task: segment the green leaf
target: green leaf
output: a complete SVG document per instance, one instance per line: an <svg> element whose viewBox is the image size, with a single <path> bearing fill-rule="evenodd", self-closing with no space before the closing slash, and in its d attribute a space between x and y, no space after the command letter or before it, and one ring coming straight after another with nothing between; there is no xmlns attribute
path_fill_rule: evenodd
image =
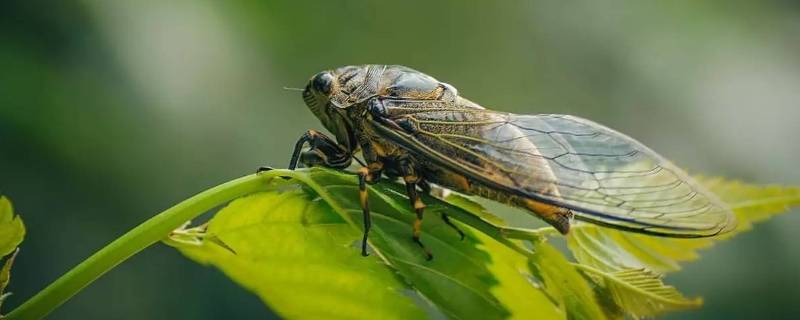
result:
<svg viewBox="0 0 800 320"><path fill-rule="evenodd" d="M602 319L606 318L600 307L593 290L587 282L566 259L563 254L535 234L525 233L520 229L505 229L505 234L513 233L520 236L519 238L532 241L534 254L525 255L530 258L528 262L531 272L536 275L531 281L542 281L541 285L547 294L570 319ZM502 224L502 220L492 215L481 205L468 197L453 193L446 198L448 203L468 211L472 214L484 220Z"/></svg>
<svg viewBox="0 0 800 320"><path fill-rule="evenodd" d="M536 253L531 260L531 268L535 270L544 283L546 291L558 302L564 312L569 313L569 319L603 319L607 318L601 309L594 292L590 285L566 259L562 254L547 242L542 241L535 243L534 249Z"/></svg>
<svg viewBox="0 0 800 320"><path fill-rule="evenodd" d="M2 310L2 305L4 301L12 293L4 293L5 289L8 285L10 281L11 275L11 269L13 265L15 259L19 250L17 249L6 259L3 265L0 269L0 310ZM0 314L0 320L4 317Z"/></svg>
<svg viewBox="0 0 800 320"><path fill-rule="evenodd" d="M14 251L22 241L25 235L25 227L20 217L14 215L12 204L6 197L0 195L0 257L5 256Z"/></svg>
<svg viewBox="0 0 800 320"><path fill-rule="evenodd" d="M644 268L659 273L664 273L680 270L680 263L698 258L697 250L711 246L716 241L729 238L737 233L750 230L753 223L767 219L775 215L786 211L789 207L800 205L800 188L771 186L765 187L749 185L720 178L710 178L698 177L698 181L730 205L738 219L738 226L733 232L710 238L686 239L662 238L630 233L584 224L575 228L568 238L568 246L578 262L605 271L617 271L627 269L639 269Z"/></svg>
<svg viewBox="0 0 800 320"><path fill-rule="evenodd" d="M415 318L423 315L423 309L417 306L410 295L404 294L410 289L375 257L362 259L356 250L348 250L359 235L338 216L329 214L330 208L324 202L316 201L313 195L300 188L262 193L240 198L218 212L209 225L207 232L216 236L235 250L236 254L214 243L200 242L196 246L186 241L180 248L183 253L201 263L215 265L233 279L258 295L284 317L289 318L352 319L373 317L390 319Z"/></svg>
<svg viewBox="0 0 800 320"><path fill-rule="evenodd" d="M661 276L645 269L631 269L614 272L606 272L586 266L578 265L579 269L601 287L600 293L611 297L617 306L626 313L635 318L648 317L653 317L668 311L688 310L700 307L702 303L701 298L689 299L685 297L675 288L664 284L661 280Z"/></svg>
<svg viewBox="0 0 800 320"><path fill-rule="evenodd" d="M0 308L3 302L11 293L4 293L10 281L11 272L11 268L18 251L17 247L23 240L25 233L25 228L20 217L14 215L12 204L6 197L0 195L0 258L10 254L6 259L0 271Z"/></svg>
<svg viewBox="0 0 800 320"><path fill-rule="evenodd" d="M715 193L724 201L730 205L736 215L739 222L735 231L721 236L722 239L752 229L753 223L761 222L778 214L786 212L792 208L800 205L800 188L796 187L748 185L739 181L733 181L722 178L697 177L698 180L710 190Z"/></svg>
<svg viewBox="0 0 800 320"><path fill-rule="evenodd" d="M671 311L695 308L701 304L700 299L688 299L660 280L660 273L679 269L679 263L698 257L696 251L719 239L670 239L631 234L584 224L575 227L568 239L568 246L579 263L571 263L539 233L506 227L480 205L466 197L455 194L448 197L448 203L427 196L422 240L435 255L434 261L426 261L422 252L410 239L414 217L403 187L395 183L383 182L368 187L373 226L370 236L371 257L360 257L362 221L355 175L324 169L294 170L274 170L266 173L267 186L264 192L235 200L221 210L205 225L175 230L166 241L195 261L217 267L242 286L253 292L282 316L289 318L351 319L356 318L418 318L489 319L512 318L563 319L612 319L650 317ZM717 179L701 179L733 207L745 231L755 221L762 220L800 201L800 190L791 188L760 188ZM467 235L464 241L439 218L446 212ZM527 240L532 246L528 250L521 240Z"/></svg>
<svg viewBox="0 0 800 320"><path fill-rule="evenodd" d="M613 301L624 313L636 317L657 315L669 311L693 308L700 305L702 301L686 299L674 287L666 286L658 279L659 274L680 270L680 263L698 258L697 250L711 246L716 241L729 238L737 233L751 229L753 223L767 219L776 214L784 212L790 207L800 204L800 188L782 187L763 187L748 185L719 178L701 178L697 179L730 205L737 217L739 224L733 232L712 238L687 239L662 238L624 232L585 224L575 228L568 237L568 246L579 263L579 267L607 293L613 297Z"/></svg>
<svg viewBox="0 0 800 320"><path fill-rule="evenodd" d="M508 240L497 237L499 233L478 221L469 225L456 222L468 236L461 242L457 233L441 221L440 214L444 212L469 219L472 215L460 209L430 197L423 198L427 206L422 240L436 256L432 261L426 261L422 252L410 239L414 217L402 188L393 183L380 183L369 187L373 226L370 235L371 257L360 257L361 215L355 176L322 169L296 171L276 170L266 173L275 176L289 176L289 180L274 178L265 192L236 200L216 214L206 230L232 250L208 241L169 241L191 259L218 267L235 281L256 294L281 315L288 318L350 319L355 318L419 318L490 319L509 318L565 319L565 313L537 284L524 251ZM583 278L578 277L583 283L584 294L593 294ZM548 258L534 263L548 264Z"/></svg>

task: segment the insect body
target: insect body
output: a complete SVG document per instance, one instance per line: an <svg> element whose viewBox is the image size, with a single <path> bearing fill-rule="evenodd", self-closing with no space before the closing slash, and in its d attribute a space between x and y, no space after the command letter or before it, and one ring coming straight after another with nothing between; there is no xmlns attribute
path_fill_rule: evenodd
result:
<svg viewBox="0 0 800 320"><path fill-rule="evenodd" d="M565 234L569 231L573 218L609 227L640 233L672 237L706 237L729 231L736 225L731 211L712 194L697 184L686 173L634 139L591 121L572 116L551 114L521 115L488 110L460 96L454 87L408 67L387 65L363 65L344 67L320 73L311 78L303 93L304 102L334 136L335 140L313 130L308 131L297 143L290 165L293 170L299 162L336 168L346 168L359 150L367 164L359 170L360 198L364 216L364 235L361 252L366 256L366 244L370 223L366 184L375 182L383 175L402 178L417 219L413 229L413 239L425 252L428 259L432 257L420 240L421 224L425 207L418 194L419 190L427 192L431 183L526 209ZM312 149L302 152L302 146L308 142ZM454 227L445 214L445 222Z"/></svg>

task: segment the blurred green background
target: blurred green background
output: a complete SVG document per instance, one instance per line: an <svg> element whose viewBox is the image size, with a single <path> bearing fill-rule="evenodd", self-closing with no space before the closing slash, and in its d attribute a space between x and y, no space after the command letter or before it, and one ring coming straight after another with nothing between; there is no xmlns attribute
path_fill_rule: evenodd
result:
<svg viewBox="0 0 800 320"><path fill-rule="evenodd" d="M522 113L568 113L592 119L633 136L693 172L737 178L751 182L800 185L800 142L800 1L650 1L619 0L463 2L401 1L381 3L349 1L97 1L3 1L0 5L0 192L9 196L28 226L28 235L16 264L5 310L11 309L111 240L157 212L208 187L254 171L260 165L285 166L295 139L307 128L322 128L295 92L281 89L285 86L301 87L317 71L348 64L383 63L408 65L454 85L462 95L491 108ZM703 252L703 258L666 280L691 296L704 295L706 304L702 310L671 315L670 319L717 319L794 318L800 313L800 216L797 211L760 225L755 230ZM212 269L196 265L160 243L113 270L51 315L52 319L244 319L265 317L262 302Z"/></svg>

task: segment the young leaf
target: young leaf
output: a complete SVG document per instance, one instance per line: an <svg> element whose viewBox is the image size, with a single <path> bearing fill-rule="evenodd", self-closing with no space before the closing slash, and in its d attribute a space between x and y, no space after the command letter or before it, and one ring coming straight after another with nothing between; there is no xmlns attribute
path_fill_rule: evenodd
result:
<svg viewBox="0 0 800 320"><path fill-rule="evenodd" d="M427 205L422 239L436 257L427 262L419 247L410 240L414 216L402 189L391 183L381 183L370 187L370 206L373 221L370 241L372 256L360 257L361 217L355 176L329 170L313 169L295 171L277 170L266 173L274 176L287 175L291 180L275 178L264 193L239 199L220 211L209 223L207 231L232 249L235 254L219 245L205 242L195 246L186 241L178 247L184 254L199 262L216 266L246 288L253 291L280 314L288 318L304 317L334 319L357 318L427 318L494 319L511 317L549 319L562 319L566 316L534 283L527 264L527 257L500 240L464 224L458 226L468 235L462 242L454 230L441 221L441 212L456 213L459 209L429 197L423 198Z"/></svg>
<svg viewBox="0 0 800 320"><path fill-rule="evenodd" d="M11 293L4 293L6 288L10 281L11 272L11 268L18 251L17 247L23 240L25 233L24 225L20 217L14 215L13 208L10 201L5 196L0 196L0 258L12 253L6 259L0 271L0 308L3 302Z"/></svg>
<svg viewBox="0 0 800 320"><path fill-rule="evenodd" d="M3 265L0 269L0 312L2 309L2 305L4 301L12 293L5 293L5 289L8 285L10 281L11 273L11 269L13 265L14 261L19 250L17 249L7 258ZM0 320L4 317L0 314Z"/></svg>
<svg viewBox="0 0 800 320"><path fill-rule="evenodd" d="M14 215L12 204L6 197L0 195L0 257L5 256L14 251L22 241L25 235L25 227L20 217Z"/></svg>
<svg viewBox="0 0 800 320"><path fill-rule="evenodd" d="M733 232L710 238L686 239L660 238L625 232L584 224L576 227L568 238L568 246L578 262L605 271L618 271L628 269L647 269L661 274L679 270L681 262L693 260L698 257L697 250L710 246L717 240L726 239L740 232L746 231L752 228L752 223L764 220L785 211L790 207L800 205L800 188L771 186L765 187L749 185L720 178L705 178L701 177L697 179L710 190L715 193L733 209L738 221L738 226Z"/></svg>

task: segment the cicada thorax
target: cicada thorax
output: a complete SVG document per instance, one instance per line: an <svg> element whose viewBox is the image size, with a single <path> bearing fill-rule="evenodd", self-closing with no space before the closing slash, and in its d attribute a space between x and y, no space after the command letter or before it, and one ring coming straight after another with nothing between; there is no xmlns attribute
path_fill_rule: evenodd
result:
<svg viewBox="0 0 800 320"><path fill-rule="evenodd" d="M378 97L392 98L408 100L427 100L454 101L458 95L456 89L451 85L440 82L434 78L418 71L403 66L391 65L364 65L360 66L349 66L336 69L333 73L338 79L329 98L331 104L340 108L345 108L365 102L371 98Z"/></svg>
<svg viewBox="0 0 800 320"><path fill-rule="evenodd" d="M439 81L423 73L403 66L391 65L368 65L356 67L345 67L335 72L341 74L340 78L342 83L338 94L333 96L330 100L336 105L347 105L348 115L358 136L362 149L371 149L378 157L390 161L400 157L407 157L407 152L395 144L390 143L380 136L366 124L373 116L391 119L394 108L412 109L425 109L445 104L453 105L458 98L457 90L451 85ZM380 108L377 113L373 108Z"/></svg>

